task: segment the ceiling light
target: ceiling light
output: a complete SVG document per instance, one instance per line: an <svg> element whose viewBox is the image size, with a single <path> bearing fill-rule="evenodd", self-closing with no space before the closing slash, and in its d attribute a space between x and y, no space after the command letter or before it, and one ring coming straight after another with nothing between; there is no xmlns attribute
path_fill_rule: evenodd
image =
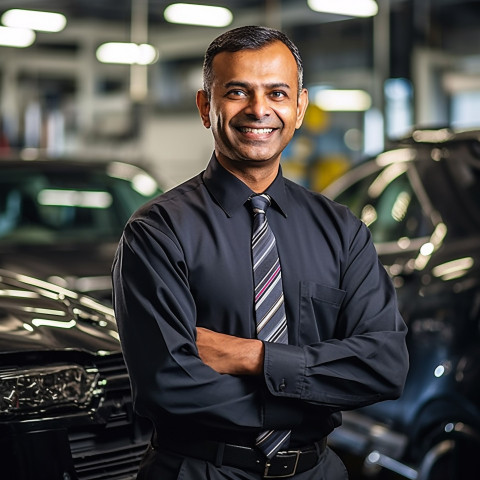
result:
<svg viewBox="0 0 480 480"><path fill-rule="evenodd" d="M369 94L362 90L333 90L325 89L317 92L314 97L314 102L317 106L326 111L365 111L369 109L371 105L371 98Z"/></svg>
<svg viewBox="0 0 480 480"><path fill-rule="evenodd" d="M378 12L378 4L373 0L334 0L336 1L328 0L308 0L308 6L315 11L325 13L330 13L349 16L362 17L368 17L375 16Z"/></svg>
<svg viewBox="0 0 480 480"><path fill-rule="evenodd" d="M96 56L99 61L103 63L133 64L146 65L154 63L158 57L158 52L152 45L146 44L141 44L117 42L109 42L99 46L96 52Z"/></svg>
<svg viewBox="0 0 480 480"><path fill-rule="evenodd" d="M7 11L3 14L1 19L3 24L10 27L22 28L26 28L40 31L51 32L58 32L64 29L66 25L66 17L59 13L48 12L17 9L12 9Z"/></svg>
<svg viewBox="0 0 480 480"><path fill-rule="evenodd" d="M27 29L15 28L0 26L0 46L5 46L22 48L30 46L35 40L36 35L34 31Z"/></svg>
<svg viewBox="0 0 480 480"><path fill-rule="evenodd" d="M213 6L179 3L168 6L164 12L164 16L167 21L171 23L217 27L224 27L230 24L233 18L231 11L226 8Z"/></svg>

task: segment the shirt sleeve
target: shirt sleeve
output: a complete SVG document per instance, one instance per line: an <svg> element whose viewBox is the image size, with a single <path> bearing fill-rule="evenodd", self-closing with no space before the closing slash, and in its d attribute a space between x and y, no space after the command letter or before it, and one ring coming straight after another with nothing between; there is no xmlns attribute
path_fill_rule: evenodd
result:
<svg viewBox="0 0 480 480"><path fill-rule="evenodd" d="M142 220L136 220L127 225L119 245L112 269L112 276L114 291L114 307L125 359L129 371L136 410L141 414L153 420L165 414L191 421L198 427L249 433L269 426L263 410L263 399L258 387L258 378L219 374L201 361L195 342L196 330L196 307L188 285L188 270L181 248L171 231L159 229ZM286 401L279 398L272 408L283 410L284 418L286 409L278 406ZM289 418L293 423L300 422L301 411Z"/></svg>
<svg viewBox="0 0 480 480"><path fill-rule="evenodd" d="M364 224L354 219L344 233L349 240L344 258L340 283L336 292L343 295L337 315L334 335L316 343L298 346L269 343L265 345L264 375L266 384L271 397L287 397L328 408L332 411L354 409L380 401L398 398L402 392L408 369L408 356L405 339L407 328L397 308L396 292L385 269L379 260L368 229ZM322 318L316 318L313 313L310 322L322 322Z"/></svg>

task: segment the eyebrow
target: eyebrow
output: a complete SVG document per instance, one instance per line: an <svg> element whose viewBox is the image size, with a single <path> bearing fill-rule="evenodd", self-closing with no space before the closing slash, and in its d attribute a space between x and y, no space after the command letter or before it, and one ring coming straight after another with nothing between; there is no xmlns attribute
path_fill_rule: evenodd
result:
<svg viewBox="0 0 480 480"><path fill-rule="evenodd" d="M227 82L224 86L225 88L238 87L242 87L246 89L249 89L253 87L253 84L248 82L236 81L229 81L231 82ZM286 83L280 82L274 82L276 83L271 83L263 84L261 85L270 89L281 88L291 89L290 85Z"/></svg>

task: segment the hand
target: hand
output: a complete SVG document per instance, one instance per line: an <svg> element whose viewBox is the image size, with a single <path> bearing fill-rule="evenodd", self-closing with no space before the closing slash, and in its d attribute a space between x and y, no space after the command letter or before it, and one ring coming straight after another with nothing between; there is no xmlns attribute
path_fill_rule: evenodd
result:
<svg viewBox="0 0 480 480"><path fill-rule="evenodd" d="M263 342L256 339L246 339L216 332L201 327L197 327L197 338L196 342L200 357L203 362L219 373L235 375L259 375L263 372L264 349Z"/></svg>

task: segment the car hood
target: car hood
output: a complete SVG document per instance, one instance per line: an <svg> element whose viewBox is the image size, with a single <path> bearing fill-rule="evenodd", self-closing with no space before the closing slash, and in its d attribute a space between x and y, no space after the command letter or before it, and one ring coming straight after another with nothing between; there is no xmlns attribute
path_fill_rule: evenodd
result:
<svg viewBox="0 0 480 480"><path fill-rule="evenodd" d="M37 246L26 245L4 246L0 247L0 268L36 277L79 292L101 297L100 292L110 292L111 288L110 270L112 264L117 242L91 244L35 245Z"/></svg>
<svg viewBox="0 0 480 480"><path fill-rule="evenodd" d="M392 276L399 275L407 276L411 275L422 277L428 276L431 280L444 282L448 289L452 286L449 282L464 278L480 278L480 235L453 239L449 238L429 255L422 255L421 249L405 251L398 248L386 253L382 246L377 246L380 259Z"/></svg>
<svg viewBox="0 0 480 480"><path fill-rule="evenodd" d="M87 296L68 290L32 277L0 270L0 353L64 350L78 350L94 354L105 354L121 352L121 348L112 309Z"/></svg>
<svg viewBox="0 0 480 480"><path fill-rule="evenodd" d="M468 384L467 372L462 365L466 358L470 358L466 365L476 365L477 352L474 312L478 311L476 304L480 290L480 237L471 237L466 239L449 240L433 253L424 268L403 276L400 268L399 275L404 280L397 289L400 309L409 327L409 336L407 342L410 354L411 366L403 394L398 400L381 402L362 409L364 413L386 424L395 425L400 430L406 431L412 428L419 413L438 395L445 389L445 396L453 395ZM436 366L448 365L451 373L438 377L433 374ZM396 257L398 265L407 265L408 261ZM457 370L462 371L462 376L458 377L453 375ZM477 369L471 368L476 375ZM473 354L476 361L471 360Z"/></svg>

